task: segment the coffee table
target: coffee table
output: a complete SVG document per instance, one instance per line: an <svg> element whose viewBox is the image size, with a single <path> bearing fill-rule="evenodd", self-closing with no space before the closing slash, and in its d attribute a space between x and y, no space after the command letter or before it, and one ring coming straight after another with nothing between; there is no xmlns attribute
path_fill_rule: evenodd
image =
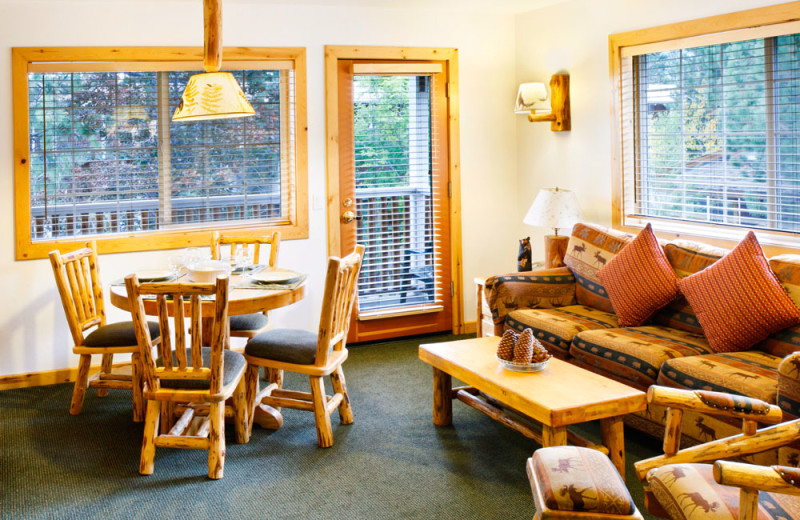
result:
<svg viewBox="0 0 800 520"><path fill-rule="evenodd" d="M646 393L563 361L553 358L543 371L532 373L514 372L501 367L495 355L500 337L484 337L456 341L419 345L419 359L433 366L433 423L438 426L452 425L452 399L458 399L545 446L555 446L569 443L598 448L575 434L567 431L567 426L600 419L603 446L621 475L625 475L624 433L622 415L646 409ZM471 386L452 389L452 376ZM538 423L543 427L541 433L529 424L529 419Z"/></svg>

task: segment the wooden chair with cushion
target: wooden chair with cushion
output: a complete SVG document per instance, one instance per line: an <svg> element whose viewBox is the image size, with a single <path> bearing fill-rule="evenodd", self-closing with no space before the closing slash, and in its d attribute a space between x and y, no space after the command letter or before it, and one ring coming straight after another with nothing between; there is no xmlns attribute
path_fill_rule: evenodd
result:
<svg viewBox="0 0 800 520"><path fill-rule="evenodd" d="M98 261L95 241L86 242L86 247L62 256L58 251L49 252L49 256L63 307L74 343L73 352L80 356L78 371L70 407L70 414L77 415L81 412L87 387L97 388L97 396L105 396L110 388L133 390L133 419L140 423L144 418L141 370L134 326L131 321L107 324L104 306L104 295L98 268ZM129 373L112 372L114 354L133 354ZM89 377L92 355L102 355L101 370ZM147 323L150 333L156 342L159 336L158 325L154 323ZM87 330L95 328L87 335Z"/></svg>
<svg viewBox="0 0 800 520"><path fill-rule="evenodd" d="M215 284L169 282L140 284L134 273L125 278L144 370L144 397L147 403L139 473L148 475L153 473L156 447L208 449L208 477L214 479L222 479L225 459L225 415L233 416L237 443L246 443L249 439L244 381L245 361L241 354L228 349L227 317L229 280L227 276L218 277ZM154 345L145 321L144 295L153 296L162 335L156 359L153 354ZM201 297L211 297L215 299L210 347L202 347ZM188 348L184 317L189 317L193 334ZM230 413L226 411L225 401L231 397ZM172 333L170 325L170 314L174 315ZM186 297L189 301L189 311L185 311Z"/></svg>
<svg viewBox="0 0 800 520"><path fill-rule="evenodd" d="M262 246L269 246L269 257L266 265L270 268L276 268L280 245L280 232L274 232L270 235L264 236L243 236L223 235L215 231L212 235L211 249L212 259L218 260L223 258L223 247L229 247L229 256L235 257L237 252L242 251L246 257L252 256L254 264L260 264ZM230 336L251 338L269 328L271 324L267 313L251 313L229 317L230 325Z"/></svg>
<svg viewBox="0 0 800 520"><path fill-rule="evenodd" d="M358 278L364 255L364 246L358 245L355 252L342 259L333 257L329 258L320 320L318 332L290 329L273 329L263 332L250 340L245 347L245 355L248 365L246 379L251 429L256 405L260 403L277 408L284 407L313 411L315 417L318 443L320 447L329 447L334 444L330 416L334 409L338 408L341 424L352 424L353 417L342 366L348 355L346 344L352 307L354 302ZM310 393L281 389L282 376L259 392L258 367L266 367L274 373L284 370L309 375ZM323 381L324 376L330 376L334 394L327 397Z"/></svg>
<svg viewBox="0 0 800 520"><path fill-rule="evenodd" d="M682 390L652 385L648 391L648 403L667 407L667 420L664 441L664 454L634 463L637 477L643 481L645 489L645 507L653 515L674 520L709 517L745 520L766 519L800 520L800 473L797 468L780 466L766 467L727 460L774 449L800 440L800 419L781 423L783 415L779 407L751 398L715 392ZM552 485L549 477L560 469L574 470L570 477L576 482L588 480L602 484L620 480L612 465L578 463L575 456L568 454L567 450L586 450L586 448L555 447L538 449L528 461L528 472L535 496L560 496L560 500L552 500L550 508L543 505L541 517L538 500L536 518L628 518L599 513L600 504L610 504L606 494L596 492L596 487L584 486L579 505L589 516L574 514L579 510L568 488L563 493ZM742 433L680 450L681 422L684 409L742 420ZM564 464L540 464L543 459L556 460L565 459ZM759 424L773 425L757 429ZM551 466L553 471L541 470Z"/></svg>

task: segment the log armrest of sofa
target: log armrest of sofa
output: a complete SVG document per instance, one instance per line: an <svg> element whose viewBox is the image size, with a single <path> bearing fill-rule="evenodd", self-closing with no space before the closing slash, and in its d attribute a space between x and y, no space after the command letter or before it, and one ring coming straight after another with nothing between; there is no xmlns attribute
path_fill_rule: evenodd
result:
<svg viewBox="0 0 800 520"><path fill-rule="evenodd" d="M789 417L800 417L800 351L789 354L783 358L778 367L778 378L777 403L783 412Z"/></svg>
<svg viewBox="0 0 800 520"><path fill-rule="evenodd" d="M508 313L517 309L552 308L576 304L576 283L575 278L569 269L565 267L557 268L505 274L491 277L486 280L485 291L485 296L492 313L492 318L495 325L502 325Z"/></svg>

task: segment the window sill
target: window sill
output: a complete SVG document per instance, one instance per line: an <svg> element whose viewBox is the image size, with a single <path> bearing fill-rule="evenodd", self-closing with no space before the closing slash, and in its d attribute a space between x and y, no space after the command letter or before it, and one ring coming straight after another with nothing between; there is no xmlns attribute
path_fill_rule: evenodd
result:
<svg viewBox="0 0 800 520"><path fill-rule="evenodd" d="M707 223L701 223L677 222L672 220L653 218L646 218L628 215L624 217L622 225L615 225L614 228L636 235L647 223L651 223L658 237L671 240L680 239L696 241L727 249L733 249L750 230L754 231L768 258L781 254L800 254L800 234L788 232L781 232L744 227Z"/></svg>

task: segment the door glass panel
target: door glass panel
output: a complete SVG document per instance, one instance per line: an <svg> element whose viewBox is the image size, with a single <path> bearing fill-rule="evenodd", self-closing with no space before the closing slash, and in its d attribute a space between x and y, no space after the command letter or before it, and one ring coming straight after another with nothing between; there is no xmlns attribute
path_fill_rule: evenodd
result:
<svg viewBox="0 0 800 520"><path fill-rule="evenodd" d="M439 253L436 232L436 214L432 174L437 152L432 144L431 91L432 84L430 76L386 75L354 75L353 82L354 138L357 229L357 241L367 246L367 252L358 287L359 312L368 312L400 307L440 305L441 295L437 288L436 260Z"/></svg>

